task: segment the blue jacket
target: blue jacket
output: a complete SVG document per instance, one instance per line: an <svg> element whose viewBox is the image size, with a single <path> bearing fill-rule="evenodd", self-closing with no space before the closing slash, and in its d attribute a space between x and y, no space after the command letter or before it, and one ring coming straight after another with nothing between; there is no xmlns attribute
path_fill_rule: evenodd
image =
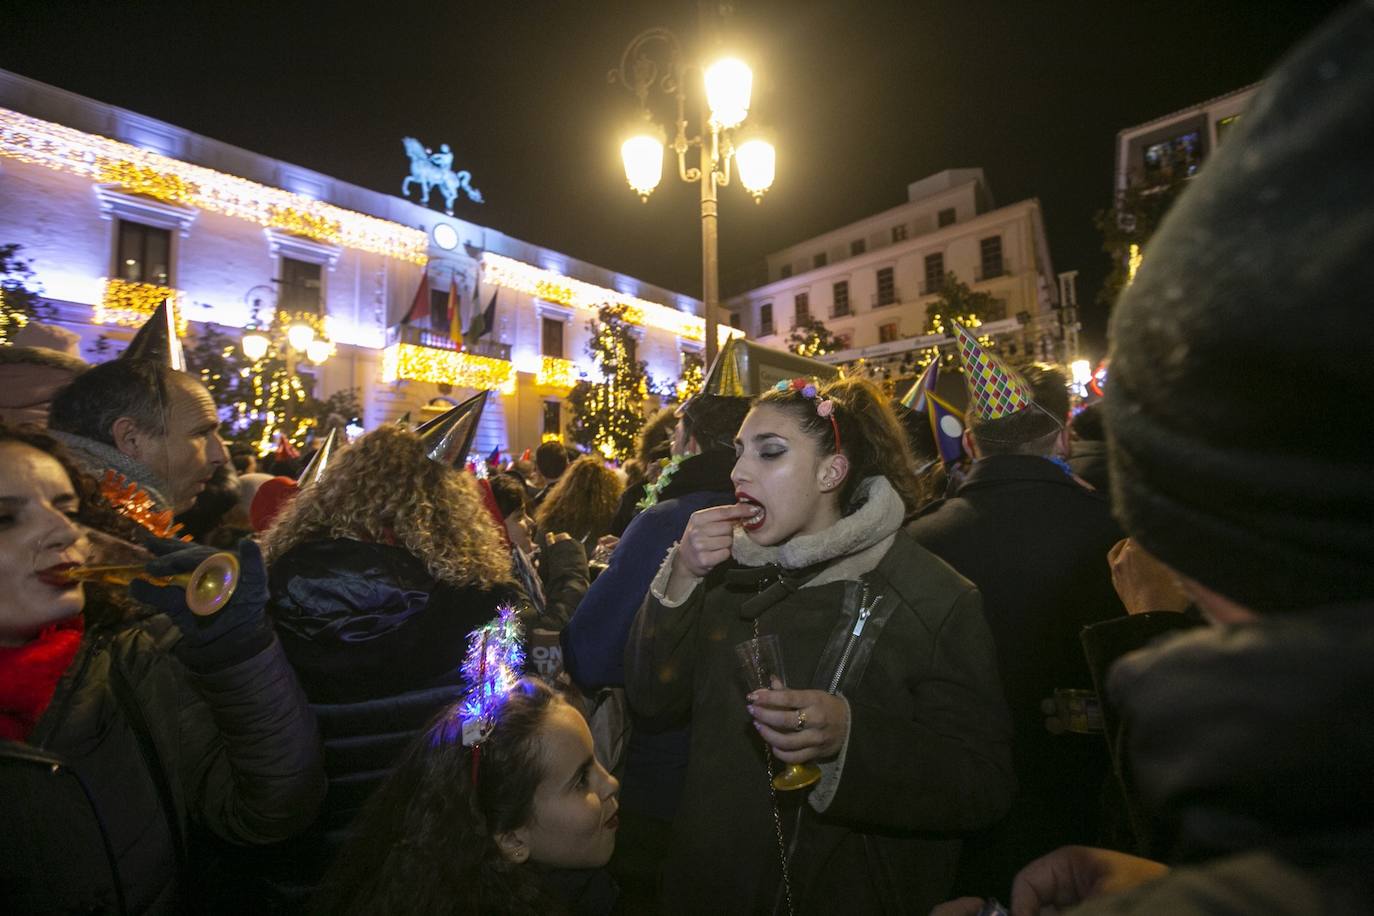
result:
<svg viewBox="0 0 1374 916"><path fill-rule="evenodd" d="M666 554L683 533L693 512L734 501L729 472L735 462L732 453L716 454L685 460L661 494L670 497L641 512L626 528L606 568L591 585L561 636L565 670L584 690L624 686L624 653L632 623ZM670 821L676 812L685 780L690 741L688 722L649 724L632 714L620 802L624 810Z"/></svg>
<svg viewBox="0 0 1374 916"><path fill-rule="evenodd" d="M625 530L606 569L594 580L562 633L564 668L583 690L625 685L623 657L630 627L668 550L679 540L693 512L734 501L732 492L701 490L663 501L641 512Z"/></svg>

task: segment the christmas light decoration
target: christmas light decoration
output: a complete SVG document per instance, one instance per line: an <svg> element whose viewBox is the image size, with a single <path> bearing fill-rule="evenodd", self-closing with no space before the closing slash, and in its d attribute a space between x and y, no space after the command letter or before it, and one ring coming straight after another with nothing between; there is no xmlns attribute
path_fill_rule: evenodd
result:
<svg viewBox="0 0 1374 916"><path fill-rule="evenodd" d="M648 392L643 363L630 359L631 330L626 305L609 303L599 309L597 319L587 323L591 336L586 348L602 380L580 380L568 397L573 409L573 427L576 441L598 451L608 459L623 458L633 453L639 430L643 423L643 404Z"/></svg>
<svg viewBox="0 0 1374 916"><path fill-rule="evenodd" d="M550 356L543 356L535 380L536 385L567 389L571 388L577 381L581 374L577 364L572 361Z"/></svg>
<svg viewBox="0 0 1374 916"><path fill-rule="evenodd" d="M114 185L129 192L250 221L334 245L375 253L420 265L427 263L428 237L423 231L318 201L308 197L182 161L120 142L0 108L0 156L86 177L98 183Z"/></svg>
<svg viewBox="0 0 1374 916"><path fill-rule="evenodd" d="M106 278L104 283L101 301L95 305L92 321L97 324L112 324L135 327L141 327L164 300L169 300L176 319L178 336L186 334L187 323L181 303L183 296L182 291L160 285L128 281L117 278Z"/></svg>
<svg viewBox="0 0 1374 916"><path fill-rule="evenodd" d="M386 348L382 355L382 379L388 383L402 379L447 384L475 390L495 390L507 395L514 393L516 381L515 368L510 362L463 352L399 343Z"/></svg>
<svg viewBox="0 0 1374 916"><path fill-rule="evenodd" d="M676 397L679 402L684 402L702 390L704 383L704 362L700 353L686 352L683 355L681 374L676 387Z"/></svg>
<svg viewBox="0 0 1374 916"><path fill-rule="evenodd" d="M578 280L507 257L488 252L483 255L482 282L528 294L547 301L592 312L609 303L625 307L625 320L636 325L660 329L689 340L704 341L705 324L702 318L653 302ZM742 331L722 325L717 331L721 341L733 336L744 336Z"/></svg>
<svg viewBox="0 0 1374 916"><path fill-rule="evenodd" d="M20 329L26 326L29 320L28 316L23 312L10 306L5 297L4 291L0 288L0 345L9 345L14 334Z"/></svg>
<svg viewBox="0 0 1374 916"><path fill-rule="evenodd" d="M1138 244L1132 243L1129 247L1128 261L1127 266L1127 287L1133 282L1137 272L1143 260L1141 249Z"/></svg>

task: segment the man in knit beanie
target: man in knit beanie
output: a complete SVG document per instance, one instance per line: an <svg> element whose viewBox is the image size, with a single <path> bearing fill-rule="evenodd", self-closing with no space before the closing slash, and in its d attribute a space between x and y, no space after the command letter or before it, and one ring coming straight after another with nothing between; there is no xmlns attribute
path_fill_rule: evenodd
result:
<svg viewBox="0 0 1374 916"><path fill-rule="evenodd" d="M1238 128L1192 182L1146 250L1144 265L1112 316L1111 376L1105 405L1116 512L1130 536L1169 567L1212 627L1197 628L1126 656L1111 669L1106 689L1120 713L1130 784L1150 816L1153 861L1083 847L1060 849L1023 869L1012 893L1016 916L1088 901L1073 913L1366 913L1374 910L1374 486L1374 404L1369 385L1374 319L1368 301L1374 266L1374 3L1353 4L1294 52L1268 79Z"/></svg>

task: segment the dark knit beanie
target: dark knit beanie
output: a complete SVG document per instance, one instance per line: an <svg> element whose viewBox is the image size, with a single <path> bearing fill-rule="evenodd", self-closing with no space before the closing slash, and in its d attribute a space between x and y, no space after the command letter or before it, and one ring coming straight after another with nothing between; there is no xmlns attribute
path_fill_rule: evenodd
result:
<svg viewBox="0 0 1374 916"><path fill-rule="evenodd" d="M1338 602L1374 599L1374 5L1366 2L1345 9L1286 58L1267 80L1234 131L1201 169L1146 248L1143 266L1113 313L1106 413L1116 514L1131 535L1175 570L1256 611L1296 610Z"/></svg>

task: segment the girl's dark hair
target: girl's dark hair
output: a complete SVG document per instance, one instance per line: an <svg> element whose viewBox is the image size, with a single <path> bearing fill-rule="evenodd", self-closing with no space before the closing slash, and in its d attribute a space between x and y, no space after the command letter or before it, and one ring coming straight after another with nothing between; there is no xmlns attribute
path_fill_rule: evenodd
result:
<svg viewBox="0 0 1374 916"><path fill-rule="evenodd" d="M472 749L462 745L458 704L445 709L415 741L360 815L355 833L333 865L310 909L320 914L472 914L485 913L531 914L548 912L550 906L528 866L512 864L501 855L495 837L530 823L535 792L544 776L539 763L539 730L560 695L538 678L521 679L495 713L495 727L482 743L475 788Z"/></svg>
<svg viewBox="0 0 1374 916"><path fill-rule="evenodd" d="M141 544L148 533L134 522L121 516L102 495L96 481L80 470L60 443L37 427L28 424L15 427L0 423L0 445L11 443L27 446L49 455L62 466L80 502L77 517L79 523L92 530L134 544ZM88 600L83 615L90 626L116 623L138 612L141 608L128 597L125 590L96 583L86 583L84 590Z"/></svg>
<svg viewBox="0 0 1374 916"><path fill-rule="evenodd" d="M902 500L909 514L920 507L919 487L913 473L913 461L906 435L886 398L872 382L861 378L846 378L818 384L816 398L806 397L801 391L770 389L755 404L784 410L794 417L824 455L836 453L834 428L829 418L818 415L817 408L820 399L829 398L834 404L833 416L838 426L841 449L849 460L850 469L839 493L841 510L847 514L855 509L854 497L861 480L875 476L885 476Z"/></svg>

